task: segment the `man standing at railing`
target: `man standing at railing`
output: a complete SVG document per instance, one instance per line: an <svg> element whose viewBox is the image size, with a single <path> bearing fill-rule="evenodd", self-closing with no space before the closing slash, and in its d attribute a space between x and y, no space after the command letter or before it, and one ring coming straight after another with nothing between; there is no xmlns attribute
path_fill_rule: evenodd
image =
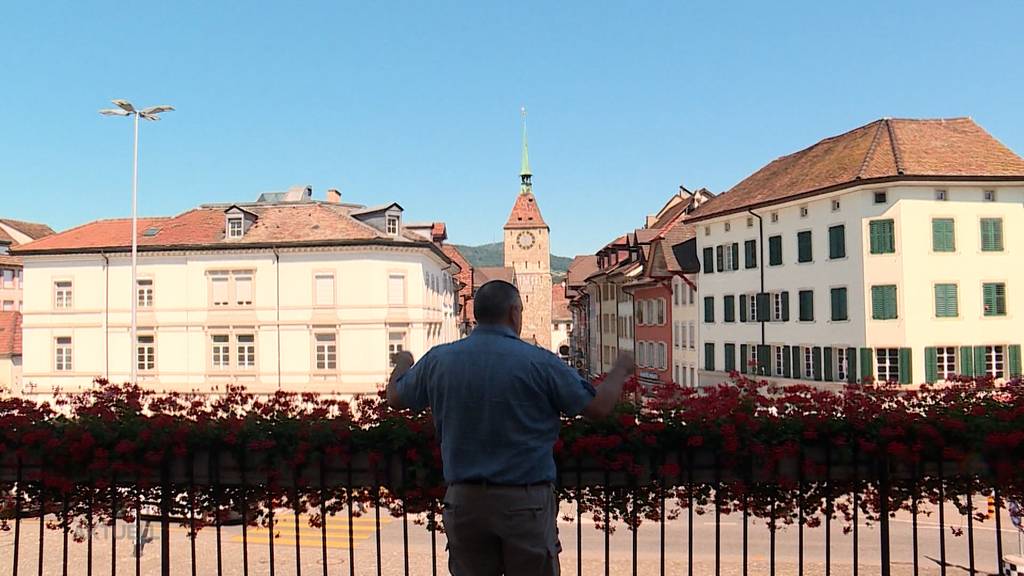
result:
<svg viewBox="0 0 1024 576"><path fill-rule="evenodd" d="M553 490L556 471L552 448L558 437L562 415L600 419L610 415L620 397L625 379L633 372L633 358L627 353L621 354L611 372L597 390L549 351L520 340L523 306L517 288L504 281L491 281L479 288L474 299L474 312L478 325L468 338L433 348L416 364L408 352L398 353L386 393L390 406L420 410L431 407L441 445L444 473L448 488L444 502L443 518L449 546L449 569L454 576L543 576L559 574L557 522L558 503Z"/></svg>

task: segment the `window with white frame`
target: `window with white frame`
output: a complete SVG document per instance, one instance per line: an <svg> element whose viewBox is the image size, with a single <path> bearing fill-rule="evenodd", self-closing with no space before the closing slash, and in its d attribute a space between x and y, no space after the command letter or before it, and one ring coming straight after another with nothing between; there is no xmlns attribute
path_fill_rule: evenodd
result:
<svg viewBox="0 0 1024 576"><path fill-rule="evenodd" d="M72 371L72 358L73 354L71 337L57 337L55 340L55 370L59 372L68 371Z"/></svg>
<svg viewBox="0 0 1024 576"><path fill-rule="evenodd" d="M1003 377L1005 365L1004 346L999 345L995 346L985 346L985 373L994 378L998 378Z"/></svg>
<svg viewBox="0 0 1024 576"><path fill-rule="evenodd" d="M754 294L749 294L747 298L748 304L748 308L749 312L748 321L753 322L757 321L758 318L757 313L757 304L758 298L756 293Z"/></svg>
<svg viewBox="0 0 1024 576"><path fill-rule="evenodd" d="M695 328L695 323L691 321L689 327L689 348L693 351L696 347Z"/></svg>
<svg viewBox="0 0 1024 576"><path fill-rule="evenodd" d="M230 334L213 334L211 337L211 367L215 370L228 370L230 367Z"/></svg>
<svg viewBox="0 0 1024 576"><path fill-rule="evenodd" d="M335 277L333 273L322 272L314 274L315 296L315 306L333 306L335 303Z"/></svg>
<svg viewBox="0 0 1024 576"><path fill-rule="evenodd" d="M672 278L672 287L673 305L677 306L680 305L680 292L681 292L678 278Z"/></svg>
<svg viewBox="0 0 1024 576"><path fill-rule="evenodd" d="M228 238L241 238L244 233L244 226L243 217L239 216L228 218Z"/></svg>
<svg viewBox="0 0 1024 576"><path fill-rule="evenodd" d="M662 371L667 369L667 348L665 342L658 342L658 351L659 367Z"/></svg>
<svg viewBox="0 0 1024 576"><path fill-rule="evenodd" d="M731 249L731 245L725 245L723 252L723 271L733 271L738 269L738 262L735 262L733 258L733 250Z"/></svg>
<svg viewBox="0 0 1024 576"><path fill-rule="evenodd" d="M405 292L405 274L390 274L388 280L388 302L390 306L400 306L405 305L406 301Z"/></svg>
<svg viewBox="0 0 1024 576"><path fill-rule="evenodd" d="M2 273L3 279L3 286L6 288L12 288L14 285L15 271L12 269L3 269Z"/></svg>
<svg viewBox="0 0 1024 576"><path fill-rule="evenodd" d="M208 273L210 304L214 307L251 306L253 302L253 272L249 270L239 270L237 271L212 271Z"/></svg>
<svg viewBox="0 0 1024 576"><path fill-rule="evenodd" d="M996 191L994 190L985 190L984 193L984 199L985 201L989 201L991 202L996 200Z"/></svg>
<svg viewBox="0 0 1024 576"><path fill-rule="evenodd" d="M782 346L773 346L774 358L774 372L776 376L784 376L784 364L785 360L784 349Z"/></svg>
<svg viewBox="0 0 1024 576"><path fill-rule="evenodd" d="M835 360L836 364L835 369L836 379L839 381L846 381L848 377L849 365L848 350L844 347L835 347Z"/></svg>
<svg viewBox="0 0 1024 576"><path fill-rule="evenodd" d="M395 355L407 349L406 336L406 331L393 330L388 332L388 346L387 350L388 354L389 367L393 369L395 365L394 361Z"/></svg>
<svg viewBox="0 0 1024 576"><path fill-rule="evenodd" d="M248 306L253 304L253 276L249 273L238 272L233 274L233 278L235 287L235 304L238 306Z"/></svg>
<svg viewBox="0 0 1024 576"><path fill-rule="evenodd" d="M153 279L149 278L139 278L137 281L137 306L143 308L151 308L153 305Z"/></svg>
<svg viewBox="0 0 1024 576"><path fill-rule="evenodd" d="M156 366L155 361L155 338L153 334L137 335L136 355L137 369L143 371L150 371L154 370Z"/></svg>
<svg viewBox="0 0 1024 576"><path fill-rule="evenodd" d="M694 305L696 296L696 290L691 286L687 283L688 303L690 305Z"/></svg>
<svg viewBox="0 0 1024 576"><path fill-rule="evenodd" d="M386 216L386 226L387 234L394 236L398 234L399 230L399 218L396 216Z"/></svg>
<svg viewBox="0 0 1024 576"><path fill-rule="evenodd" d="M72 307L73 297L73 286L71 280L63 280L54 282L54 305L56 309L69 309Z"/></svg>
<svg viewBox="0 0 1024 576"><path fill-rule="evenodd" d="M684 348L684 349L689 347L688 342L688 323L680 322L680 348Z"/></svg>
<svg viewBox="0 0 1024 576"><path fill-rule="evenodd" d="M813 351L812 347L803 347L803 369L802 373L805 379L810 379L813 377Z"/></svg>
<svg viewBox="0 0 1024 576"><path fill-rule="evenodd" d="M657 324L662 326L665 322L666 310L666 301L660 298L656 300L656 310Z"/></svg>
<svg viewBox="0 0 1024 576"><path fill-rule="evenodd" d="M315 368L320 371L329 370L335 370L337 367L337 345L335 332L318 332L314 334L315 344Z"/></svg>
<svg viewBox="0 0 1024 576"><path fill-rule="evenodd" d="M230 305L230 275L225 272L216 272L210 274L209 278L210 282L211 300L211 304L215 307L221 307Z"/></svg>
<svg viewBox="0 0 1024 576"><path fill-rule="evenodd" d="M783 292L774 292L772 295L773 308L772 309L772 321L783 321Z"/></svg>
<svg viewBox="0 0 1024 576"><path fill-rule="evenodd" d="M255 354L256 354L254 334L249 333L247 334L237 334L236 337L236 365L238 369L249 370L255 368Z"/></svg>
<svg viewBox="0 0 1024 576"><path fill-rule="evenodd" d="M880 348L875 350L876 362L876 370L877 380L882 382L899 381L899 348Z"/></svg>
<svg viewBox="0 0 1024 576"><path fill-rule="evenodd" d="M637 349L637 364L642 367L646 367L647 363L646 352L646 347L644 342L638 342L636 347Z"/></svg>
<svg viewBox="0 0 1024 576"><path fill-rule="evenodd" d="M956 347L946 346L941 347L936 347L936 372L939 379L944 380L948 380L957 376L956 357Z"/></svg>

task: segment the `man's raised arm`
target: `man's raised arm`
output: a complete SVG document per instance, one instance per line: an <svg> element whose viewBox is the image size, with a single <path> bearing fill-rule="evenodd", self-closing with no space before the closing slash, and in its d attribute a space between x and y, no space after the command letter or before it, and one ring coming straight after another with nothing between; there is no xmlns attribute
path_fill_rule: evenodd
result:
<svg viewBox="0 0 1024 576"><path fill-rule="evenodd" d="M625 380L634 372L634 358L630 352L620 352L611 370L603 381L596 389L596 395L584 409L582 413L584 417L593 420L606 418L612 413L616 404L620 400Z"/></svg>

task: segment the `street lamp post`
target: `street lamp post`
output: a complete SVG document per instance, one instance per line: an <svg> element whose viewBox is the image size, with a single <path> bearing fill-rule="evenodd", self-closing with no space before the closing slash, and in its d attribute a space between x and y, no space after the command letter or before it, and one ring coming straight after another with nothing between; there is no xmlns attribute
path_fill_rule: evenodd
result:
<svg viewBox="0 0 1024 576"><path fill-rule="evenodd" d="M129 101L117 99L112 101L118 108L100 110L101 114L107 116L133 116L134 124L133 169L133 175L131 199L132 223L131 230L131 280L130 297L131 309L129 354L130 376L130 384L137 384L137 359L134 354L137 344L137 255L138 249L137 242L138 238L137 225L137 205L139 122L140 117L150 121L158 121L160 113L174 111L174 107L165 105L149 107L138 111Z"/></svg>

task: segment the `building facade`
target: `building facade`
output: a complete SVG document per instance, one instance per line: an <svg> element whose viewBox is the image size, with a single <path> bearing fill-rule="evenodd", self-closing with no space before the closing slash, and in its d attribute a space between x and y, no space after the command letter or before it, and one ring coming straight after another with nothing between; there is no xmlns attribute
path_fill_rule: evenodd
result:
<svg viewBox="0 0 1024 576"><path fill-rule="evenodd" d="M702 266L699 301L702 383L718 383L732 370L788 381L819 382L858 382L869 378L906 384L941 381L959 375L1007 378L1020 376L1024 318L1018 295L1024 276L1017 263L1024 254L1024 237L1015 231L1024 223L1024 161L969 119L935 120L898 120L882 119L777 160L699 209L693 216Z"/></svg>
<svg viewBox="0 0 1024 576"><path fill-rule="evenodd" d="M172 217L140 220L138 281L131 287L130 220L101 220L16 248L25 263L24 346L24 382L35 393L85 389L98 376L117 382L128 380L132 361L137 364L139 384L155 390L217 392L229 384L241 384L256 392L288 390L351 394L376 391L386 380L393 352L409 349L417 358L432 346L459 338L458 268L436 243L403 227L403 210L396 203L372 209L335 200L268 201L230 206L203 206ZM138 303L137 341L130 342L130 301Z"/></svg>
<svg viewBox="0 0 1024 576"><path fill-rule="evenodd" d="M53 230L47 225L8 219L0 219L0 312L21 311L23 296L23 271L21 258L11 254L11 249L25 243L53 234Z"/></svg>

